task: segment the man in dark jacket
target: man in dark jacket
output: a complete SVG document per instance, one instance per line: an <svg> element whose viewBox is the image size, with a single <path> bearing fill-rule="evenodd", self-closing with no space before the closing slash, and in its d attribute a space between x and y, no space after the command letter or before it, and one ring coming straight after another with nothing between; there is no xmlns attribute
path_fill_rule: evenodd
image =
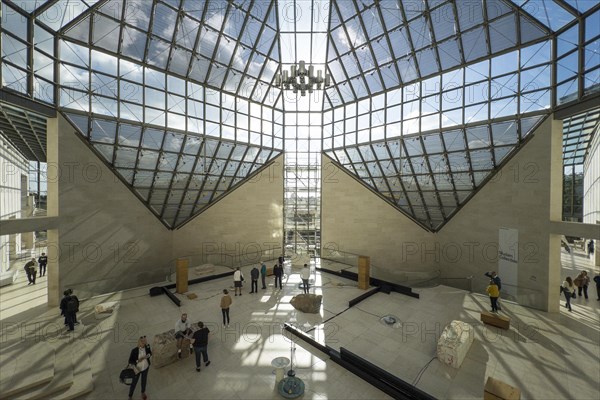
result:
<svg viewBox="0 0 600 400"><path fill-rule="evenodd" d="M76 319L76 311L78 307L78 302L76 297L71 295L69 288L63 292L64 296L60 303L61 315L65 315L65 324L68 325L68 330L73 332L74 328L74 322Z"/></svg>
<svg viewBox="0 0 600 400"><path fill-rule="evenodd" d="M251 292L249 293L256 293L258 290L258 284L259 272L258 268L254 267L251 271Z"/></svg>
<svg viewBox="0 0 600 400"><path fill-rule="evenodd" d="M29 282L28 285L35 284L35 278L33 274L35 270L35 266L36 262L34 257L30 261L25 264L24 269L27 276Z"/></svg>
<svg viewBox="0 0 600 400"><path fill-rule="evenodd" d="M275 287L276 289L279 282L279 289L282 289L282 284L283 268L281 264L276 264L273 269L273 272L275 276Z"/></svg>
<svg viewBox="0 0 600 400"><path fill-rule="evenodd" d="M47 257L45 253L41 253L43 254L38 258L39 269L40 275L39 274L40 277L46 275Z"/></svg>
<svg viewBox="0 0 600 400"><path fill-rule="evenodd" d="M597 296L597 300L600 301L600 274L597 274L593 279L596 285Z"/></svg>

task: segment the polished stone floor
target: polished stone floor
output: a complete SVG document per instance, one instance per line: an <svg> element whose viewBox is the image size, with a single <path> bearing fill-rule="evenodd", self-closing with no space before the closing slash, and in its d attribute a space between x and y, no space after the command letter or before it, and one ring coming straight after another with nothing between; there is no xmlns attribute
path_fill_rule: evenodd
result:
<svg viewBox="0 0 600 400"><path fill-rule="evenodd" d="M26 307L21 300L2 310L2 346L36 334L36 341L47 341L55 347L86 349L92 362L94 389L85 399L106 399L127 398L127 387L118 382L118 373L125 366L129 352L141 334L149 336L172 329L181 312L187 312L192 322L203 321L213 332L209 346L210 365L197 374L192 357L150 371L147 392L150 399L261 399L280 398L274 389L275 377L271 361L275 357L293 357L295 373L306 383L305 399L383 399L389 397L335 364L303 342L292 343L282 334L281 325L288 322L308 331L318 340L334 347L343 346L440 399L480 399L488 375L521 388L523 399L598 399L600 364L600 304L592 287L589 300L576 299L572 312L546 313L505 302L503 312L513 320L509 332L480 324L479 312L488 308L488 297L445 286L416 289L422 298L416 299L398 294L377 294L348 310L347 301L362 293L353 282L327 274L313 273L314 286L310 291L324 296L321 314L305 314L295 311L288 301L298 292L299 270L287 265L283 291L275 290L271 279L268 289L252 295L246 286L242 297L232 297L231 324L227 329L222 326L219 304L222 289L231 287L232 281L227 278L190 286L190 291L199 297L192 300L180 295L183 305L178 309L166 296L148 297L148 286L84 300L79 317L81 323L72 335L66 335L57 311L41 305ZM475 340L461 368L457 370L440 363L435 357L437 339L444 326L455 318L474 325ZM580 256L563 253L563 274L572 274L575 269L593 270L590 262ZM94 305L108 301L118 301L121 305L112 316L98 321L93 314ZM35 294L42 286L36 289L25 287L9 286L0 290L0 303L10 300L22 289ZM392 315L400 322L393 327L385 326L380 320L384 315ZM138 388L134 398L140 398Z"/></svg>

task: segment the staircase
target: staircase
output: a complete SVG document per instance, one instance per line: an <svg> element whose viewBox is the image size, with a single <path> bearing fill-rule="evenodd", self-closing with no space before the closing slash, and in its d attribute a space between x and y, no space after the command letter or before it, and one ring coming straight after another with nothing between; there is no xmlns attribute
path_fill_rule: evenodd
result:
<svg viewBox="0 0 600 400"><path fill-rule="evenodd" d="M88 393L94 389L91 362L87 347L84 341L76 341L69 335L62 335L54 340L42 340L38 337L15 342L2 346L0 353L0 363L2 371L0 375L0 399L7 400L25 399L30 400L44 399L63 400L75 399Z"/></svg>

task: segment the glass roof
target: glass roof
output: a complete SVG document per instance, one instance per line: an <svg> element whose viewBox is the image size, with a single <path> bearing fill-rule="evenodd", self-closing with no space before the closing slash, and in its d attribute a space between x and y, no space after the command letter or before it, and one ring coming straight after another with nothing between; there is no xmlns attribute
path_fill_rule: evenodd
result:
<svg viewBox="0 0 600 400"><path fill-rule="evenodd" d="M497 170L544 118L543 114L531 117L516 119L506 118L498 122L478 124L459 129L454 129L423 135L404 137L342 147L325 151L326 154L359 178L361 182L376 192L387 201L429 230L438 230Z"/></svg>
<svg viewBox="0 0 600 400"><path fill-rule="evenodd" d="M591 141L594 134L597 134L600 124L600 107L577 115L567 119L563 120L563 166L574 165L578 165L583 164L588 150L588 146Z"/></svg>
<svg viewBox="0 0 600 400"><path fill-rule="evenodd" d="M327 92L328 106L332 107L367 97L454 69L464 64L476 62L520 45L531 43L548 36L549 30L519 10L500 0L488 0L484 2L423 1L417 0L399 2L395 0L361 1L350 0L341 2L332 2L329 32L328 68L335 84Z"/></svg>
<svg viewBox="0 0 600 400"><path fill-rule="evenodd" d="M280 61L277 31L277 11L274 1L258 1L186 0L182 1L114 0L100 5L82 20L65 28L64 36L77 42L130 61L144 64L203 85L265 104L275 105L280 93L271 84Z"/></svg>
<svg viewBox="0 0 600 400"><path fill-rule="evenodd" d="M226 193L238 186L245 179L280 154L281 151L243 143L196 135L180 131L169 130L109 118L93 117L80 113L69 112L64 115L78 128L78 132L88 141L96 152L115 172L119 177L150 209L166 225L171 228L178 227L201 212Z"/></svg>
<svg viewBox="0 0 600 400"><path fill-rule="evenodd" d="M598 95L600 79L600 3L586 0L279 0L42 0L1 2L4 17L19 12L23 18L4 18L0 30L2 87L57 107L78 129L90 146L167 226L177 228L285 150L290 152L296 130L303 140L319 141L324 152L398 209L429 230L438 230L520 147L527 136L558 105L577 102ZM331 75L332 86L302 98L274 86L275 74L302 60ZM568 138L565 162L576 162L583 153L578 139ZM575 117L565 127L577 125ZM300 129L300 120L309 122Z"/></svg>

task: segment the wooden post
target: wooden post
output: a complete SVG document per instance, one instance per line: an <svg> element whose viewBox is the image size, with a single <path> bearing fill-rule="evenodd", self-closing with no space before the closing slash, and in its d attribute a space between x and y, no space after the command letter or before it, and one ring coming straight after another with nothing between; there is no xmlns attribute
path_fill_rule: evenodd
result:
<svg viewBox="0 0 600 400"><path fill-rule="evenodd" d="M185 258L181 258L176 260L176 292L182 294L188 291L188 267L189 261Z"/></svg>
<svg viewBox="0 0 600 400"><path fill-rule="evenodd" d="M370 257L366 256L358 256L358 288L365 290L369 288L370 276Z"/></svg>

